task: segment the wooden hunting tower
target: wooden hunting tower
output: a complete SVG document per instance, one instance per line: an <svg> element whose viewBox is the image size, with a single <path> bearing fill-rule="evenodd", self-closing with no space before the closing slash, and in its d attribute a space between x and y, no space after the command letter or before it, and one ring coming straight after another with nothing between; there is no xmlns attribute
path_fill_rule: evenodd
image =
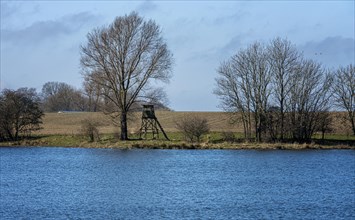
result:
<svg viewBox="0 0 355 220"><path fill-rule="evenodd" d="M166 139L169 140L161 125L155 116L154 107L153 105L143 105L142 117L142 121L140 131L140 137L141 139L144 134L144 139L146 139L147 132L148 133L152 133L152 138L155 139L159 138L159 128L160 129Z"/></svg>

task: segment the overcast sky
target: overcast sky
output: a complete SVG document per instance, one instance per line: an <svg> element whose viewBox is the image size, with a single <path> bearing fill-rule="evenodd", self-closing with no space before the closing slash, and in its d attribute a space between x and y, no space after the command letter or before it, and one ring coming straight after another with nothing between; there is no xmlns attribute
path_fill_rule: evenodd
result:
<svg viewBox="0 0 355 220"><path fill-rule="evenodd" d="M86 34L94 28L111 23L116 16L121 16L136 11L146 19L153 19L162 29L162 33L174 57L173 78L166 88L170 103L169 107L177 111L218 111L218 99L212 94L215 84L216 70L222 61L227 59L241 49L256 41L267 42L278 36L290 40L306 57L318 60L328 68L336 68L340 65L355 64L354 28L355 12L354 1L197 1L5 1L1 0L1 88L17 89L21 87L34 87L40 92L43 84L50 81L65 82L77 88L81 87L83 79L80 73L80 46L86 43Z"/></svg>

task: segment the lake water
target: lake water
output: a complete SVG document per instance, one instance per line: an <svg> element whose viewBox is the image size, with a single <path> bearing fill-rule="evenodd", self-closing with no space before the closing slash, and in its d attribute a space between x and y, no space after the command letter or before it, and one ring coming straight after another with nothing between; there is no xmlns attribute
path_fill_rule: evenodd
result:
<svg viewBox="0 0 355 220"><path fill-rule="evenodd" d="M355 150L311 150L293 151L271 150L266 151L248 150L126 150L70 148L31 148L0 148L0 219L172 219L355 219Z"/></svg>

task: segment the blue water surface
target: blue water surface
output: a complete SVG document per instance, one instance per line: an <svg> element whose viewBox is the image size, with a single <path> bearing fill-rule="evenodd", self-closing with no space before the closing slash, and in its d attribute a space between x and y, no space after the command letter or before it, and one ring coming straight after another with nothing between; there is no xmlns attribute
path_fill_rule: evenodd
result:
<svg viewBox="0 0 355 220"><path fill-rule="evenodd" d="M25 147L21 148L11 148L1 147L0 152L0 219L355 219L355 150L311 150L293 151L271 150L266 151L248 150L125 150L105 149Z"/></svg>

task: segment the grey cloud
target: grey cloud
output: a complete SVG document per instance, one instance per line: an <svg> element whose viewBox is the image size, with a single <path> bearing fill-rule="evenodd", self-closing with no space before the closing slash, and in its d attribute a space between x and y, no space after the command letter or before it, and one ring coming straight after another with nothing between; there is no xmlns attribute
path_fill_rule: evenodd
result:
<svg viewBox="0 0 355 220"><path fill-rule="evenodd" d="M37 14L40 10L39 5L35 3L31 4L31 6L23 7L23 6L20 2L12 1L1 1L0 3L1 5L0 10L1 8L0 18L2 22L1 23L1 28L3 29L6 25L11 26L12 24L11 22L16 19L20 17L25 17L25 16ZM3 21L7 21L6 23Z"/></svg>
<svg viewBox="0 0 355 220"><path fill-rule="evenodd" d="M1 13L0 13L2 21L5 18L7 18L15 14L16 12L19 8L19 6L11 4L10 4L7 2L5 2L1 1L1 8L0 6L1 10Z"/></svg>
<svg viewBox="0 0 355 220"><path fill-rule="evenodd" d="M222 16L223 17L219 17L214 20L214 24L217 25L222 25L226 23L236 23L236 22L241 20L251 15L250 14L250 13L246 11L242 10L238 10L235 14Z"/></svg>
<svg viewBox="0 0 355 220"><path fill-rule="evenodd" d="M241 46L244 38L244 36L240 35L238 35L234 37L220 50L221 55L225 55L230 56L236 53Z"/></svg>
<svg viewBox="0 0 355 220"><path fill-rule="evenodd" d="M19 44L30 45L38 44L44 41L49 40L54 40L58 37L69 35L78 31L85 25L97 19L97 17L87 12L77 13L79 14L68 15L63 17L58 20L40 21L34 23L30 26L19 30L5 29L1 30L1 38L3 42L7 43L11 43L17 45Z"/></svg>
<svg viewBox="0 0 355 220"><path fill-rule="evenodd" d="M306 58L314 59L322 63L327 67L336 68L341 65L347 65L355 62L355 38L346 38L339 36L335 37L328 37L320 41L311 41L304 44L299 47L300 51L304 51L303 52Z"/></svg>
<svg viewBox="0 0 355 220"><path fill-rule="evenodd" d="M148 13L157 9L159 7L156 4L151 1L147 0L149 1L145 1L139 5L138 4L137 11L138 11L142 13Z"/></svg>
<svg viewBox="0 0 355 220"><path fill-rule="evenodd" d="M235 54L242 48L245 48L248 44L250 40L253 31L251 28L250 30L244 33L239 34L235 36L229 41L224 44L225 45L221 47L213 46L207 47L203 50L198 51L190 54L191 55L186 58L188 60L199 60L208 61L213 60L217 58L220 61L227 59L228 59Z"/></svg>
<svg viewBox="0 0 355 220"><path fill-rule="evenodd" d="M355 62L355 38L346 38L339 36L334 37L328 37L322 40L316 41L309 41L302 45L298 45L298 50L303 53L306 58L313 59L321 63L326 67L332 68L336 68L341 65L343 66ZM234 37L219 50L219 57L223 58L227 58L231 56L237 52L237 51L251 43L253 43L249 41L252 40L252 30L248 31L250 32L239 34Z"/></svg>
<svg viewBox="0 0 355 220"><path fill-rule="evenodd" d="M95 15L90 13L91 12L81 12L81 13L70 15L64 16L62 20L64 24L68 25L66 26L71 26L72 30L75 31L79 29L85 25L97 20L98 18L99 17Z"/></svg>
<svg viewBox="0 0 355 220"><path fill-rule="evenodd" d="M221 48L219 49L218 54L219 52L219 57L224 58L222 59L228 58L233 55L237 53L241 48L245 48L247 46L251 43L255 41L253 36L254 34L254 30L252 29L250 29L245 32L243 32L235 36Z"/></svg>

